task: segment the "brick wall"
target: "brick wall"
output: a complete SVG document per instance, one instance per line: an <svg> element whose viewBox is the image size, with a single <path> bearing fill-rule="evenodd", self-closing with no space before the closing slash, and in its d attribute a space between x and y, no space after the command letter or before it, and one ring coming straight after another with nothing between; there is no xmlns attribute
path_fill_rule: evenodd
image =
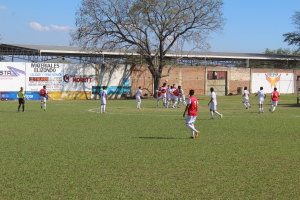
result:
<svg viewBox="0 0 300 200"><path fill-rule="evenodd" d="M190 89L194 89L196 94L205 94L206 80L206 71L227 71L227 81L226 85L227 89L227 93L237 94L239 86L243 88L246 86L250 92L251 90L251 72L254 73L295 73L295 78L300 75L300 70L288 69L260 69L256 68L250 69L251 68L219 67L211 67L193 66L189 67L183 66L179 66L173 68L170 72L169 76L161 78L161 86L165 81L165 79L168 79L168 84L171 85L176 84L176 86L181 85L185 92L187 94ZM153 95L153 83L152 76L149 70L146 66L139 66L131 69L131 75L130 77L132 89L132 95L134 95L139 86L141 86L144 94ZM168 73L169 66L166 66L163 70L163 75Z"/></svg>
<svg viewBox="0 0 300 200"><path fill-rule="evenodd" d="M228 75L229 80L228 95L229 93L236 94L238 93L238 87L243 87L244 89L245 85L250 91L251 82L250 80L251 76L251 72L250 68L237 68L231 67L233 68L229 68L229 77Z"/></svg>

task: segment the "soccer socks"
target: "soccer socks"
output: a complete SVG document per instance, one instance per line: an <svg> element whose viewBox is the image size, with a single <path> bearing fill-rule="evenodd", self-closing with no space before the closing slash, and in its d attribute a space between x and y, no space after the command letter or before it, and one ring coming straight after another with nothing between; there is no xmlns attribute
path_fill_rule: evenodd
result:
<svg viewBox="0 0 300 200"><path fill-rule="evenodd" d="M220 116L222 115L216 111L214 112Z"/></svg>
<svg viewBox="0 0 300 200"><path fill-rule="evenodd" d="M195 131L197 134L198 131L194 128L194 124L186 124L187 127L191 129L192 133L193 138L194 136Z"/></svg>
<svg viewBox="0 0 300 200"><path fill-rule="evenodd" d="M272 111L273 113L275 111L276 107L275 105Z"/></svg>
<svg viewBox="0 0 300 200"><path fill-rule="evenodd" d="M101 105L100 108L100 113L102 113L103 105Z"/></svg>
<svg viewBox="0 0 300 200"><path fill-rule="evenodd" d="M159 100L157 100L157 107L159 104Z"/></svg>
<svg viewBox="0 0 300 200"><path fill-rule="evenodd" d="M25 107L23 104L22 106L23 112Z"/></svg>
<svg viewBox="0 0 300 200"><path fill-rule="evenodd" d="M247 103L248 107L250 107L250 105L251 104Z"/></svg>
<svg viewBox="0 0 300 200"><path fill-rule="evenodd" d="M211 119L213 119L213 111L210 111L211 115Z"/></svg>
<svg viewBox="0 0 300 200"><path fill-rule="evenodd" d="M247 109L247 107L246 103L243 103L243 104Z"/></svg>
<svg viewBox="0 0 300 200"><path fill-rule="evenodd" d="M175 101L173 107L175 108L177 104L177 101Z"/></svg>
<svg viewBox="0 0 300 200"><path fill-rule="evenodd" d="M137 104L137 108L140 108L141 102L138 102Z"/></svg>
<svg viewBox="0 0 300 200"><path fill-rule="evenodd" d="M166 108L167 107L168 108L170 102L168 100Z"/></svg>
<svg viewBox="0 0 300 200"><path fill-rule="evenodd" d="M103 105L103 114L105 111L106 105Z"/></svg>
<svg viewBox="0 0 300 200"><path fill-rule="evenodd" d="M44 110L46 110L46 103L44 103Z"/></svg>
<svg viewBox="0 0 300 200"><path fill-rule="evenodd" d="M261 108L259 108L259 112L261 112Z"/></svg>

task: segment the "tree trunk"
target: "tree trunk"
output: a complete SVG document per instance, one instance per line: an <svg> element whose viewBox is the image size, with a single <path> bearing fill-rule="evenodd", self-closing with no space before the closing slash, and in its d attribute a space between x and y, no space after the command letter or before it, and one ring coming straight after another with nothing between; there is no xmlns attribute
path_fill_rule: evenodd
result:
<svg viewBox="0 0 300 200"><path fill-rule="evenodd" d="M156 74L154 76L153 74L154 88L154 92L153 90L155 99L157 97L157 93L156 90L158 90L160 86L160 84L159 86L161 78L160 75Z"/></svg>

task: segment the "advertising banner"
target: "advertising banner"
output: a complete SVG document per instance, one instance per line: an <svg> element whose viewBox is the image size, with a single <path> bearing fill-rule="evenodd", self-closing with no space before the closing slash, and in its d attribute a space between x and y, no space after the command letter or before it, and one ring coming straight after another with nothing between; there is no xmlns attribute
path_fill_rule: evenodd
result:
<svg viewBox="0 0 300 200"><path fill-rule="evenodd" d="M12 91L9 91L5 92L1 92L1 99L2 101L9 100L18 100L17 93L18 95L18 92Z"/></svg>
<svg viewBox="0 0 300 200"><path fill-rule="evenodd" d="M2 92L19 91L21 86L24 87L24 91L26 88L25 89L26 79L25 81L26 74L25 67L25 63L4 62L3 62L0 62L0 91Z"/></svg>
<svg viewBox="0 0 300 200"><path fill-rule="evenodd" d="M95 85L95 74L96 72L95 65L91 64L64 64L63 86L63 87L61 91L92 91L92 86Z"/></svg>
<svg viewBox="0 0 300 200"><path fill-rule="evenodd" d="M75 92L77 91L49 91L48 94L48 99L51 100L80 100L91 99L91 91L85 92L81 91Z"/></svg>
<svg viewBox="0 0 300 200"><path fill-rule="evenodd" d="M48 91L62 91L63 87L63 64L55 63L27 63L26 68L26 91L39 91L44 87L42 86L46 85Z"/></svg>
<svg viewBox="0 0 300 200"><path fill-rule="evenodd" d="M268 93L270 93L274 91L274 87L276 87L279 92L284 94L289 93L294 93L294 73L252 73L252 93L255 93L260 90L260 87L263 87L264 91Z"/></svg>

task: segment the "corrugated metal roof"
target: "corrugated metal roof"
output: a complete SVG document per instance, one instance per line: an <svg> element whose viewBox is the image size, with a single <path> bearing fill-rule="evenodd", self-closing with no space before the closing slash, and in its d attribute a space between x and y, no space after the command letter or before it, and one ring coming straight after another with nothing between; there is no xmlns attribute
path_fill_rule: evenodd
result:
<svg viewBox="0 0 300 200"><path fill-rule="evenodd" d="M105 51L101 52L99 49L97 50L94 48L87 48L71 46L63 46L41 45L15 44L1 44L0 48L1 47L7 47L16 48L20 50L29 51L37 51L44 55L69 56L69 55L82 57L89 56L102 55L119 56L121 57L127 55L125 54L137 55L136 50L126 51L126 54L124 49L119 49L112 51ZM236 59L240 59L245 60L243 59L256 60L300 60L300 56L288 55L265 54L251 53L241 53L219 52L192 51L183 51L179 52L173 51L169 51L166 55L166 57L182 57L183 59L202 58L212 58L220 60Z"/></svg>

